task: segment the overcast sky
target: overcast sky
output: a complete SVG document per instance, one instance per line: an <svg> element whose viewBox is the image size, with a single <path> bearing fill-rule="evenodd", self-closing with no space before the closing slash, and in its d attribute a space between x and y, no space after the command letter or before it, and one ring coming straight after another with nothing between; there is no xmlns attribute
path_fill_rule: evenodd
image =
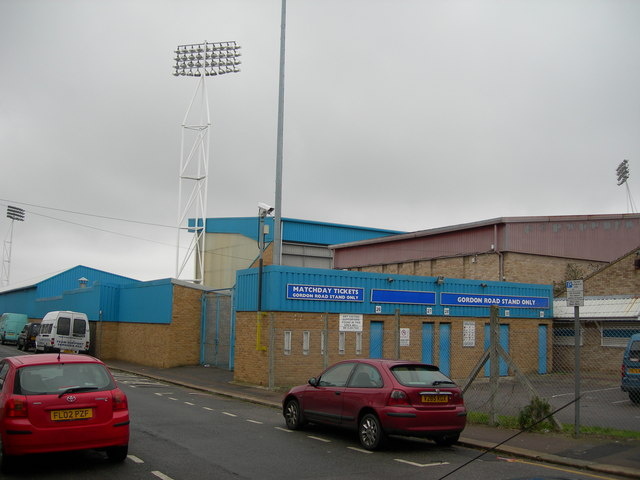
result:
<svg viewBox="0 0 640 480"><path fill-rule="evenodd" d="M284 154L282 212L284 217L411 231L507 216L629 213L626 188L617 186L615 168L624 159L629 159L631 194L640 197L640 57L640 2L629 0L287 0ZM179 44L236 40L242 47L241 73L207 79L212 119L208 217L256 216L257 202L274 203L281 0L0 0L0 210L0 231L6 249L11 223L4 215L7 204L26 209L26 222L14 224L11 262L12 285L81 264L146 281L175 275L176 241L181 125L198 80L172 76L173 51Z"/></svg>

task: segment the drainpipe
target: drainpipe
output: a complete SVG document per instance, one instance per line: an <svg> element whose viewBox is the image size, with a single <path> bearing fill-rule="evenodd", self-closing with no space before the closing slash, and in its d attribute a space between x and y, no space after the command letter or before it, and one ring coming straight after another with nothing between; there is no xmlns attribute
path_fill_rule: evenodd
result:
<svg viewBox="0 0 640 480"><path fill-rule="evenodd" d="M497 225L494 225L494 243L492 246L492 250L498 255L499 269L499 276L498 281L504 281L504 258L498 246L498 234Z"/></svg>

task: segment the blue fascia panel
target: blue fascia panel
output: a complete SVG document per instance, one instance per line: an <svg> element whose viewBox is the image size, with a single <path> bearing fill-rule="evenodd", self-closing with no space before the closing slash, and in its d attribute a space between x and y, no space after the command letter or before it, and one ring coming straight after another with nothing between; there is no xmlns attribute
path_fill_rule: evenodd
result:
<svg viewBox="0 0 640 480"><path fill-rule="evenodd" d="M553 318L552 286L548 285L482 281L462 279L446 279L439 284L436 277L420 277L414 276L276 266L265 266L263 272L262 310L267 311L285 311L378 314L393 314L398 310L404 315L471 317L485 318L489 316L491 304L498 303L501 317L526 318ZM237 284L236 307L238 311L256 311L257 305L258 268L238 271Z"/></svg>
<svg viewBox="0 0 640 480"><path fill-rule="evenodd" d="M120 286L119 307L118 321L126 323L147 323L170 324L172 317L173 295L173 284L171 279L166 279L148 282L144 282L134 285Z"/></svg>
<svg viewBox="0 0 640 480"><path fill-rule="evenodd" d="M364 240L386 236L400 234L405 232L320 222L287 218L282 218L282 233L283 241L288 242L306 243L322 245L330 245ZM228 218L208 218L206 222L206 233L217 233L240 234L257 241L259 228L259 217L230 217ZM265 236L265 240L270 243L273 239L274 223L273 217L267 217L263 220L269 228L269 233Z"/></svg>

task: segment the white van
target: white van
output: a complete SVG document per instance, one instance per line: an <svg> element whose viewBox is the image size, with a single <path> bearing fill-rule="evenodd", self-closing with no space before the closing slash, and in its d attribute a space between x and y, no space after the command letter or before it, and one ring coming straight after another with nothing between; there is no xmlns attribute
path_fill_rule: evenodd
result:
<svg viewBox="0 0 640 480"><path fill-rule="evenodd" d="M84 353L88 352L90 345L90 331L88 319L86 314L78 312L66 311L54 311L46 314L43 318L38 336L36 338L36 353L47 352L69 352Z"/></svg>

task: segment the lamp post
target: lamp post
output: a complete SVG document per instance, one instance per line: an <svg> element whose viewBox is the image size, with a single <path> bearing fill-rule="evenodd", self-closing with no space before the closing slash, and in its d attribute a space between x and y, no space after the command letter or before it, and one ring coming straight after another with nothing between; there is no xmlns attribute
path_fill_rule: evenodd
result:
<svg viewBox="0 0 640 480"><path fill-rule="evenodd" d="M6 216L11 219L11 223L8 238L4 243L2 271L2 286L8 286L10 279L10 267L11 259L12 241L14 225L15 221L24 221L25 215L24 209L12 206L8 206Z"/></svg>
<svg viewBox="0 0 640 480"><path fill-rule="evenodd" d="M286 21L286 0L282 0L281 7L281 24L280 47L279 74L278 117L277 128L276 176L275 187L275 204L273 250L273 264L277 265L281 265L282 249L282 189L283 151L284 106L284 85L285 63L285 43Z"/></svg>
<svg viewBox="0 0 640 480"><path fill-rule="evenodd" d="M204 260L206 228L210 133L211 122L205 81L206 77L239 72L239 45L234 41L210 43L205 41L204 43L179 45L175 51L173 76L199 77L198 85L187 110L182 124L181 155L179 170L176 270L176 278L179 278L192 255L196 254L195 274L194 283L204 283ZM181 235L183 231L194 233L185 254L181 256ZM200 96L199 109L197 112L196 99Z"/></svg>

